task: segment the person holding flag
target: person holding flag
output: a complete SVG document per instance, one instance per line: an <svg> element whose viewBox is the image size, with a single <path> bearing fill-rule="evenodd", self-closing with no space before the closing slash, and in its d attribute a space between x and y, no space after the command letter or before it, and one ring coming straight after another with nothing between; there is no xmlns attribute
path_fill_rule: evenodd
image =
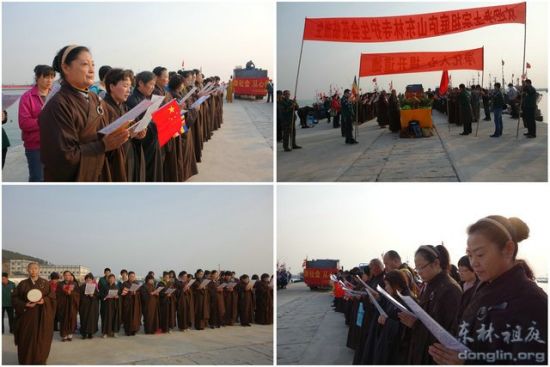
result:
<svg viewBox="0 0 550 367"><path fill-rule="evenodd" d="M355 113L353 103L353 98L349 89L344 90L344 95L341 100L342 116L342 122L344 130L345 136L345 144L355 144L359 143L353 138L353 122L355 117Z"/></svg>

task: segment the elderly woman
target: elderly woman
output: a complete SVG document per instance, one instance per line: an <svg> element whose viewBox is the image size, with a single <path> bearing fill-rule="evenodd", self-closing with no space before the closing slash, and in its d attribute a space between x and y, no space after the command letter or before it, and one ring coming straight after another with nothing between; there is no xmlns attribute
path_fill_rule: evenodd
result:
<svg viewBox="0 0 550 367"><path fill-rule="evenodd" d="M90 93L88 89L94 82L94 63L89 49L83 46L72 46L63 47L53 60L53 68L61 75L61 88L45 105L39 118L41 149L41 156L44 167L44 180L49 181L111 181L105 158L105 153L117 149L129 139L129 131L121 129L103 137L97 132L112 121L106 121L103 108L97 95Z"/></svg>
<svg viewBox="0 0 550 367"><path fill-rule="evenodd" d="M40 270L38 263L32 262L27 267L29 277L21 281L17 286L12 297L13 305L16 312L16 316L15 343L18 348L18 361L20 365L39 364L46 364L50 349L53 336L53 328L56 304L55 299L55 293L51 291L48 281L39 276ZM41 294L41 298L37 301L32 302L28 299L29 291L39 290Z"/></svg>
<svg viewBox="0 0 550 367"><path fill-rule="evenodd" d="M52 67L45 65L37 65L34 69L36 84L21 96L18 115L19 117L19 124L22 134L22 138L25 149L25 154L27 159L29 172L29 182L38 182L43 181L43 169L40 154L40 129L38 123L38 118L44 105L47 96L51 90L56 73Z"/></svg>
<svg viewBox="0 0 550 367"><path fill-rule="evenodd" d="M145 159L141 143L146 134L146 129L136 134L119 148L107 153L107 157L109 164L110 173L113 181L118 182L141 182L145 181ZM105 78L105 84L107 93L103 101L105 113L109 121L113 121L119 118L127 112L128 108L125 102L129 98L130 92L132 75L130 70L125 70L116 68L110 70Z"/></svg>

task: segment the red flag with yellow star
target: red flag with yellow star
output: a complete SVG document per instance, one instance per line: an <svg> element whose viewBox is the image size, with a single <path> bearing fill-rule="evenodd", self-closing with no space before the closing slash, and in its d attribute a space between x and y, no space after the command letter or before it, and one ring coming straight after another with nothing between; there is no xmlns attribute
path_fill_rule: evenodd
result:
<svg viewBox="0 0 550 367"><path fill-rule="evenodd" d="M164 146L175 134L179 133L182 128L183 121L181 116L181 112L176 100L174 100L152 113L152 119L155 124L157 129L158 139L160 147Z"/></svg>

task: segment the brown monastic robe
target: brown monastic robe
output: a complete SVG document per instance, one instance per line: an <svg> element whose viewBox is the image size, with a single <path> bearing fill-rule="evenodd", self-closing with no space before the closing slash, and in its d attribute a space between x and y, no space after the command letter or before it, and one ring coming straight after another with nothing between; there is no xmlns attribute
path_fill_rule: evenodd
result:
<svg viewBox="0 0 550 367"><path fill-rule="evenodd" d="M452 334L456 331L457 325L457 318L459 310L462 293L460 286L450 277L448 273L442 271L431 280L421 294L419 301L420 306L436 321L444 328ZM416 321L412 328L411 341L410 345L408 363L413 364L434 364L432 357L428 353L428 347L437 341L430 332L420 321Z"/></svg>
<svg viewBox="0 0 550 367"><path fill-rule="evenodd" d="M212 281L207 286L209 294L210 302L210 314L209 323L210 327L215 328L221 327L223 319L225 314L225 310L223 298L223 290L218 291L217 287L221 284L217 281Z"/></svg>
<svg viewBox="0 0 550 367"><path fill-rule="evenodd" d="M161 286L165 288L160 292L159 307L159 311L160 317L159 321L160 327L164 333L168 332L176 326L176 293L174 292L169 295L166 294L166 290L169 288L174 288L170 282L166 283L164 281L160 281L157 286L159 287Z"/></svg>
<svg viewBox="0 0 550 367"><path fill-rule="evenodd" d="M201 112L203 106L201 105L197 111L193 111L194 119L189 129L193 138L193 145L195 157L195 162L201 162L203 143L202 117ZM184 92L186 95L190 88L186 88Z"/></svg>
<svg viewBox="0 0 550 367"><path fill-rule="evenodd" d="M121 312L120 291L119 294L119 298L109 298L103 301L103 304L101 310L101 328L102 334L105 334L109 336L113 336L114 334L119 332L121 323ZM113 284L108 287L109 290L114 289L118 290L117 284Z"/></svg>
<svg viewBox="0 0 550 367"><path fill-rule="evenodd" d="M77 314L79 309L80 299L80 291L76 282L67 282L63 281L58 284L56 292L57 306L57 314L60 321L60 333L61 337L66 337L71 334L74 334L77 324ZM73 287L72 292L67 293L71 285Z"/></svg>
<svg viewBox="0 0 550 367"><path fill-rule="evenodd" d="M207 289L199 289L200 284L202 279L192 284L193 297L194 301L195 320L194 325L197 330L201 330L205 328L208 322L210 316L210 312L209 293Z"/></svg>
<svg viewBox="0 0 550 367"><path fill-rule="evenodd" d="M177 294L177 318L178 328L182 331L191 327L192 327L194 319L194 305L193 294L191 288L185 290L185 286L186 282L177 281L177 286L178 289Z"/></svg>
<svg viewBox="0 0 550 367"><path fill-rule="evenodd" d="M236 288L232 288L225 287L223 293L224 304L225 312L223 320L224 320L223 324L226 325L231 326L236 322L238 314L238 294Z"/></svg>
<svg viewBox="0 0 550 367"><path fill-rule="evenodd" d="M144 327L144 332L147 334L154 334L159 328L159 295L154 295L150 294L156 289L153 284L145 283L140 289L142 304L143 317Z"/></svg>
<svg viewBox="0 0 550 367"><path fill-rule="evenodd" d="M145 156L139 139L130 139L117 149L106 153L110 171L113 182L145 182ZM102 102L104 107L106 119L107 123L112 123L127 112L128 108L125 103L117 104L108 93Z"/></svg>
<svg viewBox="0 0 550 367"><path fill-rule="evenodd" d="M106 125L104 113L97 95L76 89L63 81L61 88L44 107L39 117L41 149L41 157L44 168L44 180L65 182L80 181L94 182L111 180L105 158L105 148L98 131Z"/></svg>
<svg viewBox="0 0 550 367"><path fill-rule="evenodd" d="M239 298L239 316L240 322L242 326L249 326L253 322L254 302L254 294L252 290L247 290L246 288L248 283L241 282L237 285L238 289L237 290Z"/></svg>
<svg viewBox="0 0 550 367"><path fill-rule="evenodd" d="M80 286L80 303L79 308L80 330L80 334L83 335L95 334L98 330L99 310L99 293L97 288L92 296L85 295L86 282Z"/></svg>
<svg viewBox="0 0 550 367"><path fill-rule="evenodd" d="M163 182L176 182L180 181L179 175L182 174L180 170L180 164L178 161L178 156L180 156L180 151L177 145L179 142L172 138L165 145L160 148L162 152L163 160ZM165 100L163 101L163 105L167 103L172 99L171 95L167 94L165 90L155 85L153 93L155 95L164 96Z"/></svg>
<svg viewBox="0 0 550 367"><path fill-rule="evenodd" d="M258 281L255 287L255 298L256 302L255 307L255 323L260 324L271 324L273 321L273 307L272 290L269 286L269 282L265 281Z"/></svg>
<svg viewBox="0 0 550 367"><path fill-rule="evenodd" d="M142 312L141 311L141 306L140 293L138 288L138 291L134 293L129 291L125 296L121 295L122 301L122 319L126 336L134 335L140 330ZM127 281L122 284L123 289L124 288L130 289L132 283L129 281Z"/></svg>
<svg viewBox="0 0 550 367"><path fill-rule="evenodd" d="M158 141L156 126L153 122L150 122L148 126L145 138L135 143L140 146L144 156L145 166L145 182L163 182L163 154ZM126 104L130 110L146 98L136 87L132 94L128 99ZM140 116L138 116L138 120L142 118L145 112ZM135 167L137 173L137 166L136 168Z"/></svg>
<svg viewBox="0 0 550 367"><path fill-rule="evenodd" d="M39 277L34 284L30 278L29 278L20 282L17 286L12 296L12 304L15 309L15 320L14 341L18 348L18 361L20 365L41 364L45 364L49 355L53 336L53 330L56 305L56 294L50 290L50 286L47 280ZM32 307L25 307L28 301L27 294L32 289L40 289L44 300L44 304Z"/></svg>

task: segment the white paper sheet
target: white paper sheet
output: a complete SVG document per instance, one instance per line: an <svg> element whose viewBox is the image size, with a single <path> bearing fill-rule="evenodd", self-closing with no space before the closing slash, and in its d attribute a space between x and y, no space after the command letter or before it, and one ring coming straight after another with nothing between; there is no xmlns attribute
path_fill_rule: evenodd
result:
<svg viewBox="0 0 550 367"><path fill-rule="evenodd" d="M106 297L105 298L105 299L112 298L116 298L114 297L118 296L118 289L110 289Z"/></svg>
<svg viewBox="0 0 550 367"><path fill-rule="evenodd" d="M258 280L251 280L247 285L246 290L252 290L257 281Z"/></svg>
<svg viewBox="0 0 550 367"><path fill-rule="evenodd" d="M146 110L153 102L149 100L144 100L141 102L132 109L122 116L99 131L99 133L106 135L110 134L116 130L128 121L133 120Z"/></svg>
<svg viewBox="0 0 550 367"><path fill-rule="evenodd" d="M377 291L383 295L385 297L393 304L399 309L403 312L405 312L412 315L412 313L405 307L400 303L393 297L388 293L379 285L377 285Z"/></svg>
<svg viewBox="0 0 550 367"><path fill-rule="evenodd" d="M165 292L165 295L169 295L175 292L176 289L174 288L167 288Z"/></svg>
<svg viewBox="0 0 550 367"><path fill-rule="evenodd" d="M141 285L139 284L134 283L131 285L131 289L130 287L129 292L135 292L139 289Z"/></svg>
<svg viewBox="0 0 550 367"><path fill-rule="evenodd" d="M91 283L86 283L85 290L85 295L93 295L95 292L96 287L95 284Z"/></svg>
<svg viewBox="0 0 550 367"><path fill-rule="evenodd" d="M178 103L180 106L195 92L197 88L195 87L193 87L182 99L178 101Z"/></svg>
<svg viewBox="0 0 550 367"><path fill-rule="evenodd" d="M199 106L210 97L210 95L206 95L201 97L192 104L189 109L192 109Z"/></svg>
<svg viewBox="0 0 550 367"><path fill-rule="evenodd" d="M207 285L212 281L208 279L206 279L202 281L199 287L199 289L204 289L206 286Z"/></svg>
<svg viewBox="0 0 550 367"><path fill-rule="evenodd" d="M461 352L464 351L471 351L466 346L461 343L438 323L417 304L411 297L402 295L398 292L399 296L406 304L414 314L415 317L422 322L425 326L440 343L447 348L452 350Z"/></svg>
<svg viewBox="0 0 550 367"><path fill-rule="evenodd" d="M161 104L165 97L156 95L152 95L151 102L153 103L148 107L146 112L142 119L141 119L135 124L128 129L133 131L134 133L138 133L146 129L152 118L152 113L159 109Z"/></svg>

